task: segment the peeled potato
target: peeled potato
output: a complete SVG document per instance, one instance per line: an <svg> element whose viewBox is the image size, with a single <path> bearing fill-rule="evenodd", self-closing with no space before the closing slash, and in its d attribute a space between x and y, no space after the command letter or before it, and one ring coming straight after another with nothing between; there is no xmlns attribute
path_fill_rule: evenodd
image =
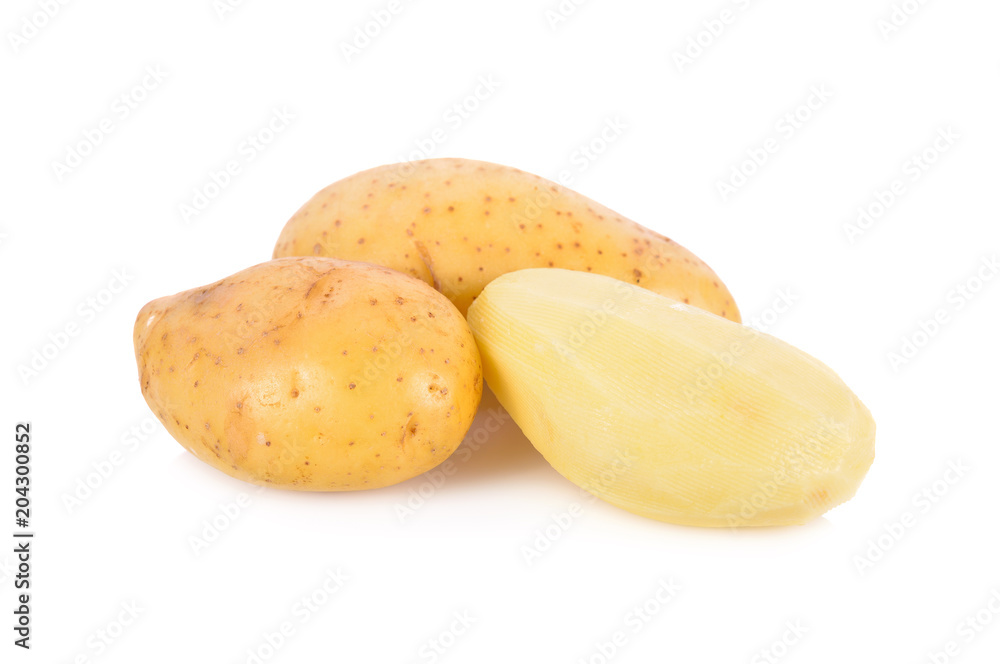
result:
<svg viewBox="0 0 1000 664"><path fill-rule="evenodd" d="M869 411L831 369L807 354L774 337L647 291L603 276L557 269L530 269L507 274L488 285L467 314L482 355L486 380L523 432L558 472L602 499L637 514L679 524L706 526L762 526L804 523L852 497L873 461L875 425Z"/></svg>
<svg viewBox="0 0 1000 664"><path fill-rule="evenodd" d="M286 258L257 265L215 283L150 302L140 310L133 332L141 390L148 404L173 437L199 459L232 476L251 483L297 490L333 491L382 487L411 478L443 462L460 444L475 415L482 391L481 362L473 337L463 317L446 298L422 282L384 267L325 258Z"/></svg>
<svg viewBox="0 0 1000 664"><path fill-rule="evenodd" d="M577 193L538 176L502 165L461 159L434 159L380 167L353 175L320 191L287 222L276 244L273 256L325 256L378 263L421 279L447 296L463 314L488 283L504 273L531 267L557 267L601 274L632 283L739 322L738 310L729 291L711 268L682 246Z"/></svg>

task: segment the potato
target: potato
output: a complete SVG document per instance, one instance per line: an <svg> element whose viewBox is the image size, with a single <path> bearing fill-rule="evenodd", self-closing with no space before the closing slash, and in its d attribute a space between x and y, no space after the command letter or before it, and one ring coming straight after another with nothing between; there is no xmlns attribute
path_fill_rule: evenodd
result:
<svg viewBox="0 0 1000 664"><path fill-rule="evenodd" d="M875 426L869 411L833 371L809 355L769 335L608 277L556 269L531 269L507 274L488 285L467 316L481 350L487 383L522 431L558 472L595 495L636 514L680 524L704 526L761 526L804 523L853 496L872 462Z"/></svg>
<svg viewBox="0 0 1000 664"><path fill-rule="evenodd" d="M726 286L705 263L676 243L579 194L540 177L506 166L460 159L435 159L380 167L348 177L320 191L287 222L275 246L274 257L318 255L376 263L415 276L445 294L463 314L487 284L504 273L530 267L558 267L601 274L632 283L739 322L739 312Z"/></svg>
<svg viewBox="0 0 1000 664"><path fill-rule="evenodd" d="M383 487L411 478L441 463L457 448L474 417L482 391L480 355L464 318L446 298L420 281L380 266L323 258L285 258L257 265L210 285L151 301L140 310L134 328L135 351L143 397L173 437L198 458L234 477L256 484L301 490L332 491Z"/></svg>

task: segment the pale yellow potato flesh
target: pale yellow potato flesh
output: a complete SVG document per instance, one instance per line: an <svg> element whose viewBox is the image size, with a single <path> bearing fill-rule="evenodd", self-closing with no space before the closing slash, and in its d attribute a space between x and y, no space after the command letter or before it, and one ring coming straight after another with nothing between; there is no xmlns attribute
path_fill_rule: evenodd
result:
<svg viewBox="0 0 1000 664"><path fill-rule="evenodd" d="M805 523L853 496L874 458L875 425L870 412L831 369L806 353L774 337L648 291L602 276L558 269L530 269L507 274L488 285L467 314L482 355L486 382L532 443L559 473L602 499L633 513L673 523L700 526L766 526Z"/></svg>
<svg viewBox="0 0 1000 664"><path fill-rule="evenodd" d="M433 159L379 167L347 177L321 190L289 219L276 244L273 256L324 256L377 263L419 278L447 296L463 314L489 281L507 272L534 267L557 267L612 276L739 322L741 316L729 290L709 266L681 245L571 190L536 175L503 165L463 159Z"/></svg>
<svg viewBox="0 0 1000 664"><path fill-rule="evenodd" d="M422 282L380 266L322 258L286 258L257 265L215 283L150 302L141 309L134 326L134 344L141 388L147 403L173 437L199 459L236 478L256 484L298 490L329 491L376 488L406 480L439 465L459 446L475 415L482 391L481 362L472 334L461 314L446 298Z"/></svg>

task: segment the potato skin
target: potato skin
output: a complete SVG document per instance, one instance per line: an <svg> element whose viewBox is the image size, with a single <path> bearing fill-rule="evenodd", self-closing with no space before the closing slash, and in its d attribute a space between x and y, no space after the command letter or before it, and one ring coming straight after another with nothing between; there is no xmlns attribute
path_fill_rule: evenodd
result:
<svg viewBox="0 0 1000 664"><path fill-rule="evenodd" d="M575 192L543 178L507 166L462 159L433 159L379 167L353 175L321 190L288 221L277 242L273 257L317 255L377 263L421 279L446 295L465 316L470 304L490 281L507 272L534 267L553 267L598 273L625 281L739 322L740 314L730 292L709 266L680 245Z"/></svg>
<svg viewBox="0 0 1000 664"><path fill-rule="evenodd" d="M380 266L323 258L284 258L254 266L216 283L149 302L139 313L134 327L134 344L142 392L148 404L173 437L198 458L232 476L255 484L301 490L330 491L376 488L406 480L440 464L459 446L476 412L482 389L482 367L477 347L464 318L448 300L420 281Z"/></svg>

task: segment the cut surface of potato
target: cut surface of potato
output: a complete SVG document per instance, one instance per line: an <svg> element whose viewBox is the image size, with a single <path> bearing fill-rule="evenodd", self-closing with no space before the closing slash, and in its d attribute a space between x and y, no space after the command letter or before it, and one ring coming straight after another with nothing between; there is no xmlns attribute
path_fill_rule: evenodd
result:
<svg viewBox="0 0 1000 664"><path fill-rule="evenodd" d="M852 497L873 460L875 424L868 410L829 367L781 340L698 309L607 277L557 269L531 269L506 274L487 286L467 315L481 351L487 383L533 444L559 473L602 499L634 513L674 523L703 526L762 526L804 523Z"/></svg>

